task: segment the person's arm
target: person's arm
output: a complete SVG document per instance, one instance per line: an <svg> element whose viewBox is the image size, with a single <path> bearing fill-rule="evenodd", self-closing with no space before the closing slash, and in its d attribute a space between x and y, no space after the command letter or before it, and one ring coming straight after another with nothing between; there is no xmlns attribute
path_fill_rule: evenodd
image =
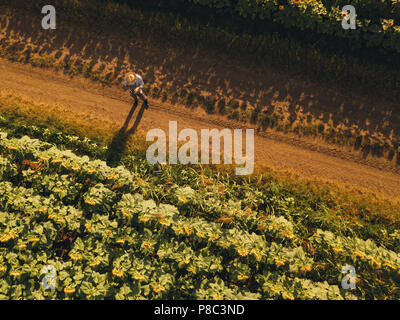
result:
<svg viewBox="0 0 400 320"><path fill-rule="evenodd" d="M135 91L136 94L140 89L143 89L144 85L144 84L143 80L141 76L137 75L137 79L136 82L138 86L139 87L135 88L134 92Z"/></svg>

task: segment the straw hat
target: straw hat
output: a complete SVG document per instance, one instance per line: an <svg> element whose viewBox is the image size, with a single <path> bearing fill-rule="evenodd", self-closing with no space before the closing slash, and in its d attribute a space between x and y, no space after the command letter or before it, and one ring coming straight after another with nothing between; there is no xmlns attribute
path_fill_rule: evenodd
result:
<svg viewBox="0 0 400 320"><path fill-rule="evenodd" d="M128 73L127 75L126 73L125 80L128 86L129 85L133 85L136 81L136 74L132 73Z"/></svg>

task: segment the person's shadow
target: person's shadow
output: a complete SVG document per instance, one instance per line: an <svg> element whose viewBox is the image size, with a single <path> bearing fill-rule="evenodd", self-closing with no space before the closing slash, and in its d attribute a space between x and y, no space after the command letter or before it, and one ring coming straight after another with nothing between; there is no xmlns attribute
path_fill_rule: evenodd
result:
<svg viewBox="0 0 400 320"><path fill-rule="evenodd" d="M125 150L129 136L135 133L140 122L143 116L144 110L146 109L144 103L142 103L141 107L138 113L135 121L132 127L128 130L129 124L138 105L138 102L135 102L132 107L126 119L124 124L120 130L116 133L111 142L108 148L107 158L106 161L108 165L113 166L118 165Z"/></svg>

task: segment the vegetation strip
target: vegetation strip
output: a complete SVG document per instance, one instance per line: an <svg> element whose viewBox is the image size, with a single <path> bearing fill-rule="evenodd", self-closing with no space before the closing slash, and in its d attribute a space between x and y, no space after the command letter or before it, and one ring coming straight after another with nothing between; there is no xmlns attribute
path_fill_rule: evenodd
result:
<svg viewBox="0 0 400 320"><path fill-rule="evenodd" d="M356 295L360 298L385 298L396 299L400 293L396 284L399 278L400 256L398 225L374 223L375 216L361 223L349 224L345 217L331 216L325 199L311 204L309 195L306 200L277 181L265 181L261 176L258 184L251 180L236 178L217 170L174 166L149 166L140 152L127 152L120 165L112 168L96 157L106 159L108 149L86 138L81 138L52 128L23 124L24 120L8 121L4 113L0 126L11 134L2 133L0 141L0 188L4 191L0 197L1 269L3 273L1 297L48 299L82 298L95 299L109 298L124 299L185 299L189 298L210 299L261 299L272 298L295 299L355 299L351 293L339 289L341 266L350 263L357 268L358 281ZM54 265L58 273L58 291L40 289L41 268L48 264ZM42 141L29 138L25 134L41 137ZM68 150L62 150L66 147L83 154L79 156Z"/></svg>
<svg viewBox="0 0 400 320"><path fill-rule="evenodd" d="M4 248L2 258L12 284L25 283L20 279L31 279L44 266L38 263L31 269L25 270L32 262L29 258L30 253L41 251L44 262L45 256L63 272L64 288L49 294L34 285L35 291L20 284L21 295L27 297L34 291L35 297L67 298L69 294L76 298L95 298L114 297L120 288L127 286L127 276L134 285L125 290L134 292L132 298L185 298L192 297L181 281L190 287L195 286L196 298L212 297L211 293L202 293L202 289L218 285L219 297L226 299L235 293L244 298L302 298L311 297L303 290L292 292L282 290L288 288L287 281L297 281L305 289L309 287L303 278L320 282L319 293L312 297L322 299L328 297L332 299L355 298L347 292L341 292L334 284L342 263L352 258L361 279L374 274L380 282L372 284L360 280L358 293L362 299L397 295L395 284L400 266L400 257L398 253L378 247L370 240L366 242L356 238L347 238L317 229L315 234L303 240L296 234L303 228L296 225L293 200L284 198L274 203L275 196L249 191L241 199L221 194L222 184L207 183L196 190L188 186L178 187L175 183L161 184L139 178L140 162L136 164L136 173L131 173L122 167L110 168L104 162L76 156L70 151L60 151L51 144L28 138L8 139L6 134L2 133L0 142L2 182L0 188L5 191L0 199L3 224L1 242ZM75 235L69 247L61 247L61 257L50 250L59 243L61 230ZM150 259L147 272L137 267L138 259ZM271 272L285 274L286 278L270 283ZM88 281L72 276L77 273L87 274L95 278ZM160 167L169 180L176 180L170 169ZM305 240L312 244L306 252L301 245ZM191 169L179 177L195 174ZM175 292L176 280L182 289ZM261 204L270 201L266 211ZM175 265L161 263L175 260ZM382 294L382 283L388 289ZM399 236L396 232L390 235L394 239ZM15 218L21 214L22 224ZM221 190L217 197L214 188ZM250 291L240 291L246 286ZM269 272L260 274L261 269ZM7 289L7 281L2 287ZM261 212L267 215L262 219ZM3 294L9 294L8 288Z"/></svg>

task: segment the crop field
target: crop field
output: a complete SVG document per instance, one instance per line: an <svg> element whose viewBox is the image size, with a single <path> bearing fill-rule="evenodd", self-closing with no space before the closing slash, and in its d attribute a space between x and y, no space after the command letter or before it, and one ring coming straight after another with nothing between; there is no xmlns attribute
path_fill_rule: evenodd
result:
<svg viewBox="0 0 400 320"><path fill-rule="evenodd" d="M192 168L178 169L168 165L151 166L139 155L128 155L123 162L127 165L109 166L102 159L108 150L93 141L33 126L10 127L6 118L2 118L0 146L0 257L1 265L0 294L2 299L105 299L354 299L399 298L400 262L400 233L389 226L379 231L375 240L365 239L365 232L361 226L357 232L348 228L345 221L319 221L327 208L299 205L294 197L279 191L279 185L272 184L266 189L260 190L244 180L234 180L227 174ZM357 291L341 290L341 268L348 263L357 268ZM53 265L57 271L57 290L45 290L41 287L42 267ZM32 136L41 136L41 140L28 137L28 133Z"/></svg>
<svg viewBox="0 0 400 320"><path fill-rule="evenodd" d="M398 105L400 81L400 3L396 0L261 0L71 0L5 1L0 4L0 300L400 300L400 109ZM227 162L179 161L153 164L148 155L150 141L165 141L164 156L174 153L180 156L200 150L198 135L213 130L207 140L224 141L223 148L232 147L232 131L234 155L221 152L221 144L213 151ZM42 6L51 4L57 14L57 28L44 28ZM341 23L353 14L342 11L347 4L356 7L355 28L345 29ZM249 160L252 174L236 175L237 158ZM172 138L171 122L181 131ZM244 146L242 131L246 133L246 156L241 152Z"/></svg>

